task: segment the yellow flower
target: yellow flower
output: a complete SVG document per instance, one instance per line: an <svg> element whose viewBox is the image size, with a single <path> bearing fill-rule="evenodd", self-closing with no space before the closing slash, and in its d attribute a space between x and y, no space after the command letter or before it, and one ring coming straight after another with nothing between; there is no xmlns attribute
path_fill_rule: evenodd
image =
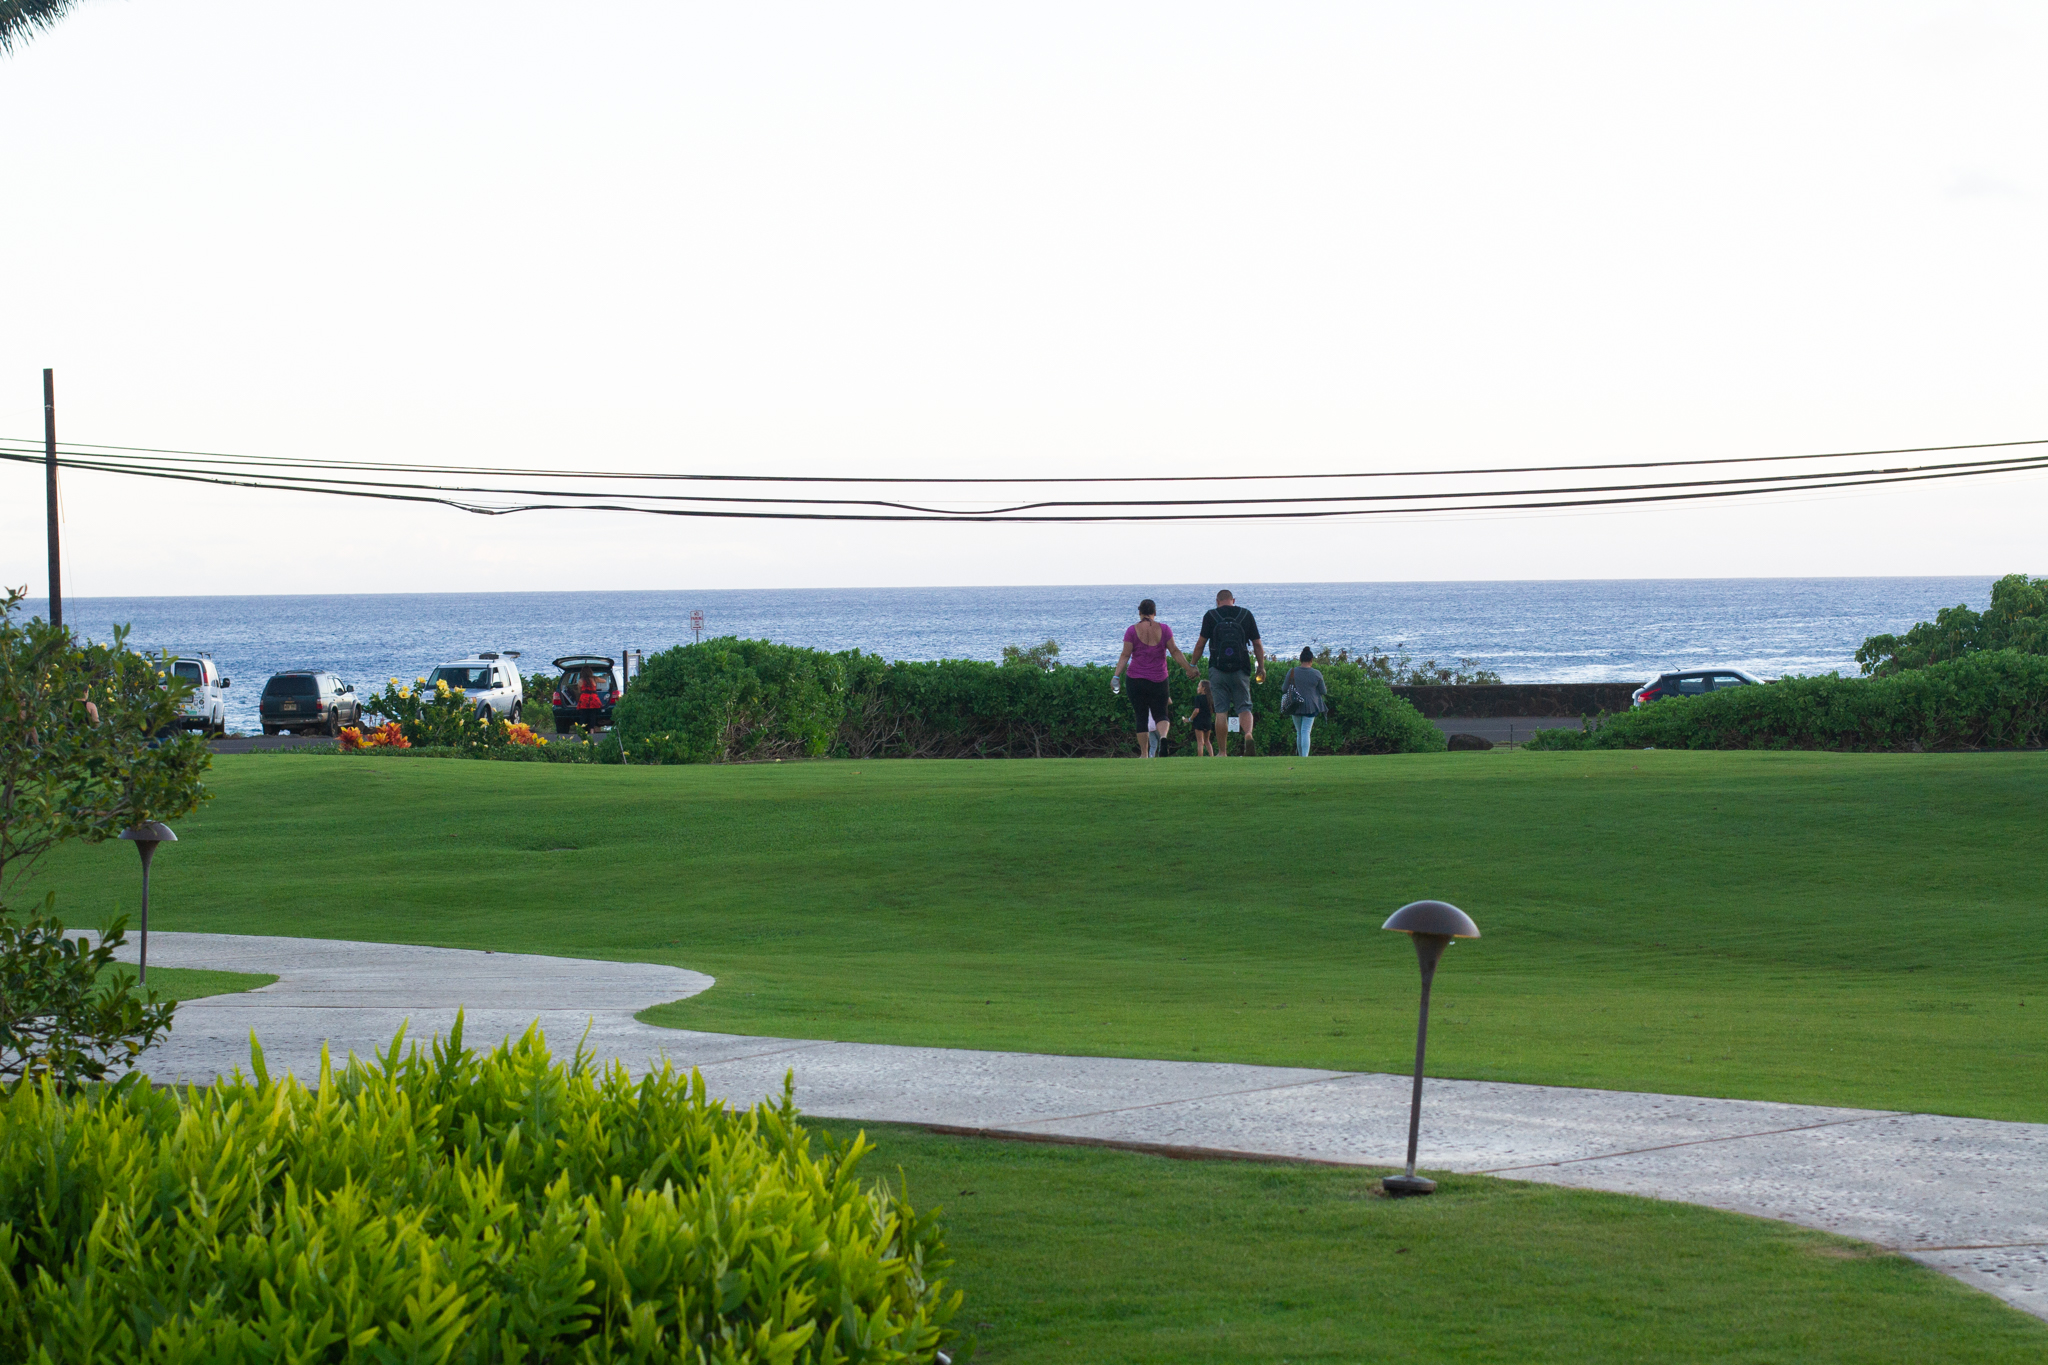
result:
<svg viewBox="0 0 2048 1365"><path fill-rule="evenodd" d="M399 686L399 679L394 676L389 679L389 685L395 688Z"/></svg>

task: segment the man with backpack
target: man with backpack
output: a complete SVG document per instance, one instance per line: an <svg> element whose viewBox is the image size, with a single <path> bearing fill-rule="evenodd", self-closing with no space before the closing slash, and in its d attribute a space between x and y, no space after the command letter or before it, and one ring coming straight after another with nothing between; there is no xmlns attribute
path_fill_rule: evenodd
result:
<svg viewBox="0 0 2048 1365"><path fill-rule="evenodd" d="M1227 756L1228 716L1238 715L1242 739L1241 752L1250 752L1254 720L1250 692L1256 662L1258 679L1263 680L1265 657L1257 623L1250 611L1235 605L1233 593L1223 589L1216 594L1216 607L1205 613L1191 660L1198 666L1206 649L1210 650L1209 678L1214 710L1214 737L1218 756Z"/></svg>

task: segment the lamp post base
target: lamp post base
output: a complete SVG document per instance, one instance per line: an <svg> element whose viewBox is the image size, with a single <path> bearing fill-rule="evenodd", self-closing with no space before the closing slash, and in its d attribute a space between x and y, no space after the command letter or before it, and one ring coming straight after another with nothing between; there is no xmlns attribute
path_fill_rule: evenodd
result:
<svg viewBox="0 0 2048 1365"><path fill-rule="evenodd" d="M1382 1179L1381 1185L1387 1196L1395 1198L1433 1194L1436 1189L1436 1182L1423 1177L1408 1175L1392 1175Z"/></svg>

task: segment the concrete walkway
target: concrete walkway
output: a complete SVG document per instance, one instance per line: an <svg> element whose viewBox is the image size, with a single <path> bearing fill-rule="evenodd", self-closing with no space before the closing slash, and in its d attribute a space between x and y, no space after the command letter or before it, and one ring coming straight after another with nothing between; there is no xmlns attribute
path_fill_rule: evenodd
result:
<svg viewBox="0 0 2048 1365"><path fill-rule="evenodd" d="M172 1037L144 1061L158 1080L205 1082L247 1064L250 1031L261 1037L270 1071L314 1077L321 1045L365 1056L387 1044L402 1021L416 1040L446 1031L462 1004L471 1045L491 1045L539 1020L558 1055L567 1055L588 1027L590 1049L639 1071L662 1058L702 1070L713 1093L740 1105L780 1093L785 1072L794 1071L797 1103L811 1115L930 1125L971 1131L1381 1166L1398 1165L1405 1151L1409 1077L1287 1068L1055 1056L748 1037L664 1029L636 1023L634 1012L709 989L711 977L673 967L263 936L152 934L151 964L276 973L273 986L181 1004ZM1784 1220L1889 1246L2048 1320L2048 1126L1890 1112L1434 1079L1426 1084L1422 1144L1424 1167L1647 1195Z"/></svg>

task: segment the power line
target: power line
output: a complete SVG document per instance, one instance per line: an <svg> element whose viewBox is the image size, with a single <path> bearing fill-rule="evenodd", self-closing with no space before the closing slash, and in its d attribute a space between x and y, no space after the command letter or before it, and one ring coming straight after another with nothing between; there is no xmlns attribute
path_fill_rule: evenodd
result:
<svg viewBox="0 0 2048 1365"><path fill-rule="evenodd" d="M570 503L533 502L504 506L476 504L422 492L378 491L391 485L335 486L341 480L284 482L282 476L246 478L144 466L97 465L85 460L59 461L71 467L192 483L441 505L474 514L495 516L531 511L607 511L694 518L818 521L1065 524L1319 519L1442 512L1554 510L1740 497L1834 488L1850 488L2048 470L2048 455L1895 470L1856 471L1821 482L1786 483L1782 478L1708 482L1741 486L1700 488L1697 482L1591 488L1404 495L1355 495L1340 502L1432 500L1440 506L1314 507L1304 510L1128 512L1099 515L1022 515L1005 512L818 512L738 510L730 507L660 507L589 501ZM1256 502L1296 506L1322 499L1190 500L1199 505L1239 505ZM1555 498L1558 493L1617 492L1626 496ZM30 454L0 450L0 460L36 462ZM1473 498L1541 498L1536 501L1474 502ZM1176 505L1135 500L1115 506ZM814 505L825 500L789 500L786 505ZM1928 449L1984 449L1986 445L1923 448ZM596 494L541 495L597 498ZM1648 491L1691 487L1689 492Z"/></svg>
<svg viewBox="0 0 2048 1365"><path fill-rule="evenodd" d="M1736 478L1534 488L1216 498L1055 500L979 509L946 508L876 499L751 497L708 494L631 494L640 502L711 503L743 506L867 508L936 520L1023 519L1026 513L1112 508L1278 507L1390 502L1464 502L1490 498L1557 498L1575 495L1667 492L1687 489L1721 487L1757 492L1804 486L1845 486L1817 481L1839 476L1863 483L1890 476L1948 471L1989 473L2031 469L2048 459L2048 453L1980 461L1848 471L1748 475ZM261 476L221 480L232 485L309 492L337 492L344 488L416 493L595 499L605 495L574 490L455 486L270 473ZM214 471L162 468L101 457L60 459L63 467L150 477L222 478ZM484 505L450 501L447 505L484 512ZM27 455L2 453L8 458L27 459Z"/></svg>
<svg viewBox="0 0 2048 1365"><path fill-rule="evenodd" d="M1848 459L2048 445L2048 437L2020 440L1784 455L1449 469L1213 475L956 477L952 476L798 475L618 471L469 466L234 455L217 452L65 442L63 451L84 455L104 451L272 468L331 469L361 472L444 474L472 477L572 477L581 479L776 483L820 483L936 485L1203 483L1487 476L1501 474L1560 473ZM40 444L0 437L0 445L40 449Z"/></svg>

